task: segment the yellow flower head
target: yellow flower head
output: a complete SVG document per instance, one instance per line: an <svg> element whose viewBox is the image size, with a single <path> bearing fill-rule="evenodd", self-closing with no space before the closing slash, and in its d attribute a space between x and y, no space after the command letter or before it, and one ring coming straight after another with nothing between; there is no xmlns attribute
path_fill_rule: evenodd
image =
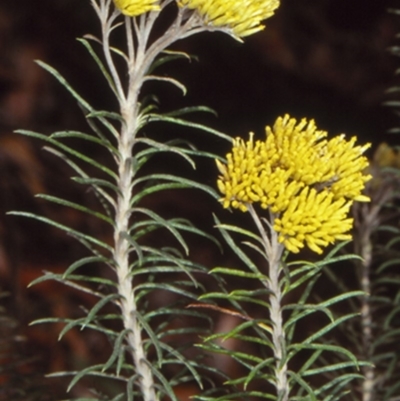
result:
<svg viewBox="0 0 400 401"><path fill-rule="evenodd" d="M322 248L338 240L346 240L351 239L351 235L347 234L352 227L353 219L347 217L352 203L352 201L346 201L343 197L335 201L333 193L325 190L318 192L315 188L305 187L298 196L293 197L288 207L282 214L280 218L276 218L274 222L274 230L279 233L278 240L290 251L296 253L307 244L310 249L318 253L322 253Z"/></svg>
<svg viewBox="0 0 400 401"><path fill-rule="evenodd" d="M277 119L273 127L266 127L267 136L265 141L254 141L252 132L248 141L238 138L233 141L232 152L228 154L226 164L216 161L220 174L217 183L223 197L221 201L226 209L231 206L246 212L250 203L259 203L262 208L269 208L275 217L274 228L279 234L279 239L291 252L297 252L306 244L317 253L322 252L321 246L325 246L339 239L350 239L350 235L346 233L352 228L352 219L346 218L353 201L366 201L370 199L361 193L366 183L372 176L363 174L369 162L363 154L370 145L355 146L356 137L346 141L344 134L327 140L327 133L317 129L313 120L308 121L304 119L298 122L286 115Z"/></svg>
<svg viewBox="0 0 400 401"><path fill-rule="evenodd" d="M178 5L182 7L186 7L197 11L206 25L208 25L219 28L227 28L235 37L245 37L261 30L265 27L260 23L273 15L275 10L280 4L280 0L178 0Z"/></svg>
<svg viewBox="0 0 400 401"><path fill-rule="evenodd" d="M159 0L113 0L116 7L125 15L132 17L138 16L147 12L152 11L156 11L160 10Z"/></svg>

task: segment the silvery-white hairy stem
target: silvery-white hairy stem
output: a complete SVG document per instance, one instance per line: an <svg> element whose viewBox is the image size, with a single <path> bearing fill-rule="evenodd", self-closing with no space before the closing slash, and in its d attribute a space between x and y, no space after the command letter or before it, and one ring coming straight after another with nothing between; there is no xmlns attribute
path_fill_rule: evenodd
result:
<svg viewBox="0 0 400 401"><path fill-rule="evenodd" d="M283 360L286 353L285 349L286 345L285 334L283 326L282 305L282 293L279 281L283 271L281 258L284 248L282 244L278 242L278 236L273 227L273 215L271 212L270 223L265 219L261 220L251 204L247 206L261 236L263 242L266 259L268 263L268 281L264 283L270 292L269 300L270 308L270 317L272 328L272 341L275 360L275 382L278 398L283 401L288 401L289 397L289 387L287 369L287 364ZM265 225L269 226L267 233Z"/></svg>
<svg viewBox="0 0 400 401"><path fill-rule="evenodd" d="M366 293L361 299L361 327L363 358L368 361L373 360L373 348L372 346L374 334L372 330L374 325L373 310L373 305L371 301L372 288L371 275L371 269L373 261L373 247L372 234L380 224L380 214L384 206L389 202L393 200L393 190L392 185L383 185L381 189L377 192L372 192L371 203L356 203L354 207L355 221L355 229L357 233L354 237L355 254L362 256L358 263L358 274L361 290ZM379 378L376 375L375 367L372 365L366 365L361 368L365 378L362 384L362 401L373 401L376 397L376 389Z"/></svg>
<svg viewBox="0 0 400 401"><path fill-rule="evenodd" d="M111 31L116 27L115 19L121 14L113 8L112 0L90 0L101 22L103 51L107 67L112 80L111 88L118 100L123 123L118 138L118 156L116 160L118 171L117 185L119 190L115 211L114 244L113 256L115 265L118 284L117 289L120 296L120 305L124 328L128 333L126 339L129 345L131 354L140 382L140 388L144 401L156 401L157 398L152 371L144 349L141 326L134 294L135 290L130 272L130 256L139 250L134 249L128 239L129 224L132 211L133 182L135 177L134 158L133 151L139 124L139 96L142 86L146 79L146 73L157 56L172 43L182 38L200 31L195 18L183 18L184 11L179 8L176 19L167 31L160 38L149 44L150 34L159 12L150 12L135 18L124 17L124 26L126 31L127 51L125 58L127 70L120 75L114 63L110 42ZM172 0L165 0L162 6L167 5ZM128 77L128 82L124 83L121 78Z"/></svg>
<svg viewBox="0 0 400 401"><path fill-rule="evenodd" d="M370 297L372 288L371 283L371 273L373 244L372 243L372 232L378 224L378 217L382 204L378 203L376 204L358 204L360 222L356 218L356 227L358 234L354 236L355 240L355 253L361 256L361 260L358 262L359 268L359 277L361 289L366 294L361 299L361 328L363 352L363 358L369 362L373 355L371 354L373 338L372 328L373 324L372 307ZM369 365L361 367L365 378L362 384L362 401L373 401L375 398L375 391L376 379L374 366Z"/></svg>

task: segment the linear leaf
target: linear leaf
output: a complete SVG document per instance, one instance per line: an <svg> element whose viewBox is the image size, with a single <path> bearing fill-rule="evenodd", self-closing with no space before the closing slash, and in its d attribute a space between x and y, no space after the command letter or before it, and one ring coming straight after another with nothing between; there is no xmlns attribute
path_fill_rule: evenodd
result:
<svg viewBox="0 0 400 401"><path fill-rule="evenodd" d="M49 65L39 60L36 60L36 63L56 78L61 84L63 86L67 89L78 102L85 109L89 111L93 110L89 103L84 100L71 86L59 72L55 69Z"/></svg>
<svg viewBox="0 0 400 401"><path fill-rule="evenodd" d="M149 186L142 189L142 190L132 197L131 202L131 206L136 205L138 204L140 200L149 195L161 191L175 189L186 189L191 187L186 184L178 183L161 183L163 184L158 184Z"/></svg>
<svg viewBox="0 0 400 401"><path fill-rule="evenodd" d="M89 235L80 232L62 224L56 222L48 218L41 216L36 215L32 213L28 212L11 211L6 214L8 215L21 216L31 218L45 223L55 227L61 230L66 232L67 234L82 238L111 252L112 252L112 247L101 241Z"/></svg>
<svg viewBox="0 0 400 401"><path fill-rule="evenodd" d="M343 322L352 318L359 315L358 313L353 313L341 317L336 320L333 322L327 325L310 336L301 343L304 344L310 344L314 341L330 331L334 328L343 323Z"/></svg>
<svg viewBox="0 0 400 401"><path fill-rule="evenodd" d="M100 145L110 151L112 155L116 156L119 154L118 149L114 147L108 139L104 138L98 138L92 135L87 134L79 131L68 130L66 131L60 131L52 133L50 137L54 139L63 138L76 138L91 142Z"/></svg>
<svg viewBox="0 0 400 401"><path fill-rule="evenodd" d="M219 199L219 195L217 193L214 189L207 185L202 184L190 179L185 178L169 174L152 174L136 179L133 184L134 186L142 182L160 180L170 182L175 182L187 185L186 187L199 189L207 193L216 199Z"/></svg>
<svg viewBox="0 0 400 401"><path fill-rule="evenodd" d="M146 116L148 118L147 122L165 122L183 126L191 128L198 129L202 131L210 133L218 137L226 140L232 143L232 138L229 136L219 131L213 129L203 124L191 122L183 119L167 116L169 115L155 114L151 113Z"/></svg>
<svg viewBox="0 0 400 401"><path fill-rule="evenodd" d="M189 249L186 242L178 230L174 226L170 221L163 218L161 216L147 208L140 208L136 207L132 209L132 213L137 213L146 215L152 218L153 222L152 224L157 224L167 229L181 245L187 255L189 253Z"/></svg>
<svg viewBox="0 0 400 401"><path fill-rule="evenodd" d="M104 221L105 221L111 225L115 225L114 224L113 220L106 216L101 213L92 210L86 207L76 203L57 197L49 195L43 194L38 194L34 196L41 199L42 199L71 208L77 210L81 211L85 213L90 214Z"/></svg>
<svg viewBox="0 0 400 401"><path fill-rule="evenodd" d="M49 147L44 147L44 149L55 155L60 158L64 161L74 170L82 177L87 178L88 176L81 168L64 154L61 152L53 148ZM115 208L116 206L114 199L106 192L100 187L95 185L91 186L95 189L94 193L106 201L112 206ZM106 207L104 208L108 210ZM104 203L103 201L102 204Z"/></svg>
<svg viewBox="0 0 400 401"><path fill-rule="evenodd" d="M106 263L110 265L113 264L111 260L107 258L99 256L90 256L81 259L71 264L63 274L63 278L67 278L69 274L73 273L75 270L79 268L88 264L95 263Z"/></svg>
<svg viewBox="0 0 400 401"><path fill-rule="evenodd" d="M96 303L91 309L89 313L85 319L82 323L82 325L81 330L82 330L90 323L96 318L98 312L107 304L114 301L115 300L120 298L120 294L110 294L105 296Z"/></svg>
<svg viewBox="0 0 400 401"><path fill-rule="evenodd" d="M191 56L185 52L166 50L165 50L161 53L163 56L157 58L151 65L148 72L151 73L160 66L168 62L173 61L179 59L186 59L190 61L192 60L192 56Z"/></svg>
<svg viewBox="0 0 400 401"><path fill-rule="evenodd" d="M125 351L123 344L124 341L127 335L130 331L131 330L125 329L120 332L119 332L117 337L114 342L113 349L113 350L108 360L104 364L102 368L102 372L103 372L109 369L114 363L117 359L120 353L124 353Z"/></svg>
<svg viewBox="0 0 400 401"><path fill-rule="evenodd" d="M246 272L242 270L230 268L220 267L215 267L217 268L213 268L210 272L212 274L221 274L230 275L252 279L264 280L268 279L268 277L260 273L254 273Z"/></svg>
<svg viewBox="0 0 400 401"><path fill-rule="evenodd" d="M157 81L166 82L171 84L175 86L179 89L181 90L183 95L186 95L187 91L186 86L181 83L176 79L169 77L160 76L154 75L146 75L145 79L144 77L144 82L147 81Z"/></svg>
<svg viewBox="0 0 400 401"><path fill-rule="evenodd" d="M96 63L105 78L108 83L114 94L118 97L118 93L117 91L113 80L108 72L108 71L100 59L97 55L89 41L83 38L78 38L77 40L85 47Z"/></svg>
<svg viewBox="0 0 400 401"><path fill-rule="evenodd" d="M72 180L80 184L96 187L103 187L111 189L117 194L120 195L121 193L118 187L110 182L109 181L97 178L76 177L72 177Z"/></svg>
<svg viewBox="0 0 400 401"><path fill-rule="evenodd" d="M308 395L307 400L308 401L317 401L314 391L307 382L306 382L296 373L292 371L288 371L287 373L291 380L289 381L294 381L304 390L305 390Z"/></svg>
<svg viewBox="0 0 400 401"><path fill-rule="evenodd" d="M43 134L32 131L22 130L17 130L16 133L21 134L27 136L34 137L45 141L61 149L65 152L93 166L115 179L117 178L116 174L111 170L89 157L80 152L77 151L55 139L50 136L47 136Z"/></svg>
<svg viewBox="0 0 400 401"><path fill-rule="evenodd" d="M231 236L228 232L224 227L224 225L221 225L219 220L214 214L214 221L216 222L217 226L223 237L227 243L236 254L255 275L260 274L260 273L257 267L247 255L241 250L239 246L237 246L235 242Z"/></svg>
<svg viewBox="0 0 400 401"><path fill-rule="evenodd" d="M153 148L158 152L170 152L175 153L182 157L183 158L190 164L193 169L197 168L196 167L195 163L192 158L188 156L182 148L174 146L171 146L165 143L161 143L156 141L149 138L139 138L135 141L138 143L143 143ZM137 156L138 160L140 158L138 154Z"/></svg>

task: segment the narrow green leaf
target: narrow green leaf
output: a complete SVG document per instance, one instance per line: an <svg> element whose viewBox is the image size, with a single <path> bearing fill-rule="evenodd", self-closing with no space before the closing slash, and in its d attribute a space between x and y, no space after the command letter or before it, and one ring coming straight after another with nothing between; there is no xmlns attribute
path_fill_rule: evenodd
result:
<svg viewBox="0 0 400 401"><path fill-rule="evenodd" d="M343 323L343 322L352 318L359 315L358 313L353 313L341 317L327 325L310 336L303 341L302 344L310 344L314 342L314 341L332 330L336 327Z"/></svg>
<svg viewBox="0 0 400 401"><path fill-rule="evenodd" d="M64 154L51 147L44 147L44 149L55 155L60 158L64 161L74 170L78 173L81 177L88 178L88 175L75 163ZM113 198L106 192L100 187L95 185L92 185L95 194L99 197L104 200L115 209L116 204ZM106 211L109 209L105 207ZM104 204L104 202L101 203Z"/></svg>
<svg viewBox="0 0 400 401"><path fill-rule="evenodd" d="M314 391L307 382L304 381L298 374L294 372L289 370L287 373L290 378L290 382L295 382L308 394L307 401L317 401L317 399L315 396Z"/></svg>
<svg viewBox="0 0 400 401"><path fill-rule="evenodd" d="M236 254L254 274L258 275L260 273L257 267L252 261L240 248L235 242L232 237L224 227L226 225L221 225L219 220L214 214L214 221L216 222L217 226L223 237L227 243ZM227 227L231 227L233 226L229 226Z"/></svg>
<svg viewBox="0 0 400 401"><path fill-rule="evenodd" d="M120 195L121 193L117 186L106 180L96 178L76 177L72 177L72 180L80 184L96 187L103 187L111 189L117 194Z"/></svg>
<svg viewBox="0 0 400 401"><path fill-rule="evenodd" d="M67 153L86 163L91 165L95 167L108 175L114 179L118 176L111 170L89 157L80 152L77 151L55 139L51 136L47 136L43 134L31 131L23 130L18 130L14 132L24 135L37 138L49 143L58 148L62 149L62 151Z"/></svg>
<svg viewBox="0 0 400 401"><path fill-rule="evenodd" d="M105 78L109 85L111 89L118 99L118 94L116 90L114 81L113 80L103 63L97 55L89 41L83 38L78 38L77 40L86 48L89 53L96 63Z"/></svg>
<svg viewBox="0 0 400 401"><path fill-rule="evenodd" d="M36 63L51 74L52 75L60 82L63 87L65 87L78 102L83 108L89 111L93 110L89 103L84 100L70 85L60 73L55 69L49 65L39 60L36 60Z"/></svg>
<svg viewBox="0 0 400 401"><path fill-rule="evenodd" d="M197 301L197 295L178 287L172 284L166 283L140 283L136 288L137 291L142 290L153 290L157 289L159 290L163 290L181 295L190 299L193 299Z"/></svg>
<svg viewBox="0 0 400 401"><path fill-rule="evenodd" d="M263 290L248 291L244 290L236 290L229 293L229 300L234 299L240 302L257 304L269 310L270 309L270 305L268 301L264 301L266 295L270 294L269 290L265 289L265 291Z"/></svg>
<svg viewBox="0 0 400 401"><path fill-rule="evenodd" d="M97 239L89 235L82 233L67 226L63 225L45 217L39 216L32 213L27 212L12 211L7 213L7 215L19 216L31 218L45 223L55 227L61 230L66 232L68 234L76 237L83 238L88 241L100 247L112 252L112 247Z"/></svg>
<svg viewBox="0 0 400 401"><path fill-rule="evenodd" d="M115 300L120 298L120 294L110 294L106 295L95 304L91 309L89 313L85 319L83 320L81 330L84 330L88 324L92 322L96 317L98 312L107 304L114 301Z"/></svg>
<svg viewBox="0 0 400 401"><path fill-rule="evenodd" d="M45 318L37 319L29 323L30 326L41 324L56 323L58 324L63 323L69 324L73 321L81 321L85 319L85 317L80 318L76 319L66 318L52 317L48 317L50 318ZM93 330L98 331L105 334L109 337L115 337L120 333L113 330L97 325L93 324L89 324L87 327ZM121 316L117 315L101 315L99 320L121 320Z"/></svg>
<svg viewBox="0 0 400 401"><path fill-rule="evenodd" d="M334 321L334 317L332 313L328 308L324 307L319 307L318 305L296 304L284 305L283 310L298 310L299 312L285 322L284 327L285 331L292 327L291 326L296 324L297 322L305 317L310 315L316 312L321 312L325 314L331 322Z"/></svg>
<svg viewBox="0 0 400 401"><path fill-rule="evenodd" d="M169 174L152 174L136 179L133 183L133 187L142 182L160 180L170 182L175 182L186 185L190 188L194 188L199 189L207 193L217 200L219 196L215 190L207 185L202 184L197 182L193 180Z"/></svg>
<svg viewBox="0 0 400 401"><path fill-rule="evenodd" d="M371 364L364 362L361 361L356 363L352 362L342 362L324 366L320 366L314 369L310 369L302 373L303 378L304 377L316 375L323 374L327 372L333 372L338 371L342 369L351 368L359 369L359 366L371 366Z"/></svg>
<svg viewBox="0 0 400 401"><path fill-rule="evenodd" d="M400 263L400 258L392 258L388 260L379 265L379 266L376 271L376 274L382 274L384 271L393 266L398 267Z"/></svg>
<svg viewBox="0 0 400 401"><path fill-rule="evenodd" d="M332 389L337 391L337 387L342 383L346 386L350 381L358 379L363 380L366 378L361 374L357 373L348 373L338 376L340 377L333 378L327 383L323 386L318 389L317 392L319 394L328 391L332 393Z"/></svg>
<svg viewBox="0 0 400 401"><path fill-rule="evenodd" d="M160 191L176 189L184 189L191 188L189 185L180 183L162 183L160 184L159 184L147 186L139 191L136 195L133 196L131 200L131 205L133 206L138 204L140 200L147 196L155 193Z"/></svg>
<svg viewBox="0 0 400 401"><path fill-rule="evenodd" d="M167 350L169 354L173 356L176 360L173 362L179 362L189 370L198 385L200 389L203 389L203 384L201 378L199 374L193 366L192 367L191 361L186 358L179 352L174 348L165 343L161 342L161 347L166 350Z"/></svg>
<svg viewBox="0 0 400 401"><path fill-rule="evenodd" d="M164 114L165 116L172 117L182 116L184 115L202 112L203 113L208 113L217 116L217 114L215 110L207 106L199 105L195 106L189 106L174 110ZM229 136L230 140L232 140L231 136L230 138Z"/></svg>
<svg viewBox="0 0 400 401"><path fill-rule="evenodd" d="M52 373L45 376L48 377L62 377L74 375L81 375L73 385L82 378L86 376L91 376L109 379L123 382L127 382L129 380L123 376L117 376L117 375L99 371L103 365L99 364L91 367L87 368L85 372L79 371L65 371ZM128 366L124 367L128 369Z"/></svg>
<svg viewBox="0 0 400 401"><path fill-rule="evenodd" d="M61 341L65 334L66 334L72 329L75 327L80 327L85 319L85 317L81 318L75 319L70 319L69 321L63 328L60 332L58 336L58 341Z"/></svg>
<svg viewBox="0 0 400 401"><path fill-rule="evenodd" d="M161 346L161 342L156 335L151 327L139 311L135 311L135 317L139 322L142 327L143 327L150 339L151 343L151 345L155 348L157 356L158 366L161 366L163 358L162 348ZM134 289L137 290L137 287Z"/></svg>
<svg viewBox="0 0 400 401"><path fill-rule="evenodd" d="M258 244L263 245L263 243L262 239L258 235L251 231L242 228L238 226L225 224L218 224L217 223L216 228L240 234L250 238L256 241Z"/></svg>
<svg viewBox="0 0 400 401"><path fill-rule="evenodd" d="M252 381L257 378L260 373L261 370L266 367L272 371L274 370L275 366L275 362L274 358L267 358L267 359L263 361L259 364L254 367L247 376L245 381L244 384L244 389L246 390L251 381Z"/></svg>
<svg viewBox="0 0 400 401"><path fill-rule="evenodd" d="M142 317L147 321L149 321L153 318L165 315L170 315L174 317L187 316L207 320L211 327L213 320L209 315L197 311L192 309L181 309L170 307L163 307L162 309L158 309L149 312Z"/></svg>
<svg viewBox="0 0 400 401"><path fill-rule="evenodd" d="M189 253L189 249L187 243L179 232L169 220L166 220L156 213L146 208L140 208L136 207L131 210L133 214L139 213L137 214L143 214L152 218L153 222L152 224L157 224L167 229L180 244L185 251L186 255Z"/></svg>
<svg viewBox="0 0 400 401"><path fill-rule="evenodd" d="M89 257L85 257L81 259L80 259L69 266L64 273L63 272L62 278L66 278L77 269L88 264L95 263L105 263L111 266L113 262L109 259L104 257L98 256L91 256Z"/></svg>
<svg viewBox="0 0 400 401"><path fill-rule="evenodd" d="M143 143L153 148L159 152L170 152L178 154L180 156L188 162L193 169L197 168L196 167L195 163L192 158L185 154L184 149L175 146L171 146L167 144L158 142L149 138L139 138L135 141L138 143ZM138 160L139 159L139 155L137 155Z"/></svg>
<svg viewBox="0 0 400 401"><path fill-rule="evenodd" d="M185 96L187 92L186 86L184 85L176 79L169 77L153 75L146 75L144 79L144 82L149 81L157 81L169 83L173 85L183 92L181 93Z"/></svg>
<svg viewBox="0 0 400 401"><path fill-rule="evenodd" d="M117 129L106 119L99 117L97 119L110 133L118 142L119 137L119 133ZM96 120L93 118L86 118L86 121L89 126L97 136L101 139L105 141L109 141L106 137L102 132L95 122ZM116 155L119 155L119 152L117 151Z"/></svg>
<svg viewBox="0 0 400 401"><path fill-rule="evenodd" d="M75 209L94 216L108 223L113 226L114 225L114 221L107 216L101 213L92 210L86 207L76 203L60 198L57 197L44 194L36 194L35 197L49 201L58 204Z"/></svg>
<svg viewBox="0 0 400 401"><path fill-rule="evenodd" d="M68 392L82 379L87 376L95 376L99 377L110 378L114 380L118 380L126 382L127 379L121 376L112 375L101 371L103 364L97 364L99 365L94 365L76 372L73 371L74 377L71 381L68 386L67 391ZM62 373L70 374L73 372L56 372L58 373L49 375L49 377L57 377L62 375Z"/></svg>
<svg viewBox="0 0 400 401"><path fill-rule="evenodd" d="M130 331L131 330L125 329L120 332L119 332L117 337L114 342L113 349L113 350L109 358L104 364L101 370L103 372L104 372L110 368L114 363L117 359L121 353L125 353L125 348L123 344L124 340L125 340L127 335ZM119 372L116 373L119 374Z"/></svg>
<svg viewBox="0 0 400 401"><path fill-rule="evenodd" d="M242 244L245 245L254 250L264 259L267 261L268 261L266 254L266 251L262 248L248 241L243 241Z"/></svg>
<svg viewBox="0 0 400 401"><path fill-rule="evenodd" d="M95 291L90 288L81 285L70 280L65 279L62 274L56 274L48 272L45 272L45 275L38 278L32 281L29 285L30 287L39 283L43 281L49 280L53 280L80 291L94 296L99 298L103 298L104 294ZM93 278L89 276L78 276L92 281L98 280L98 282L103 283L103 282L110 283L115 286L115 283L109 280L101 278ZM76 275L71 277L77 277Z"/></svg>
<svg viewBox="0 0 400 401"><path fill-rule="evenodd" d="M222 251L222 249L221 245L217 239L213 236L198 228L192 224L189 220L181 218L173 218L175 219L170 219L169 221L172 225L174 227L179 230L185 231L200 236L209 240L219 247L218 248Z"/></svg>
<svg viewBox="0 0 400 401"><path fill-rule="evenodd" d="M268 280L268 277L260 273L254 273L246 272L242 270L231 268L219 267L215 267L217 268L213 268L210 272L212 274L221 274L230 275L234 276L260 280Z"/></svg>
<svg viewBox="0 0 400 401"><path fill-rule="evenodd" d="M86 114L86 118L90 119L94 118L99 119L106 118L118 121L118 122L123 123L125 122L122 116L116 112L112 112L104 110L96 110Z"/></svg>
<svg viewBox="0 0 400 401"><path fill-rule="evenodd" d="M177 256L173 254L166 249L162 249L145 246L142 246L142 252L151 254L153 259L148 259L144 258L143 263L148 262L152 262L153 264L162 262L163 263L169 263L180 268L182 272L186 273L196 287L199 285L192 275L190 271L190 267L194 265L190 263L177 253ZM135 262L131 264L130 269L133 275L135 275L134 267L138 264ZM155 266L154 273L158 272L157 271Z"/></svg>
<svg viewBox="0 0 400 401"><path fill-rule="evenodd" d="M148 73L151 73L160 66L171 61L173 61L179 59L186 59L190 61L192 60L192 56L191 56L185 52L166 50L164 50L161 54L164 56L159 57L154 61L149 69Z"/></svg>
<svg viewBox="0 0 400 401"><path fill-rule="evenodd" d="M143 262L143 253L141 247L128 233L124 232L122 234L121 232L121 237L128 241L132 247L135 252L137 256L138 267L139 266L141 266Z"/></svg>
<svg viewBox="0 0 400 401"><path fill-rule="evenodd" d="M135 376L130 377L127 384L127 391L128 401L134 401L134 396L138 393L135 391L134 390L137 379L137 375L133 375Z"/></svg>
<svg viewBox="0 0 400 401"><path fill-rule="evenodd" d="M175 394L175 393L170 385L169 381L165 378L161 372L152 364L145 361L143 362L147 363L153 373L153 375L157 377L161 383L162 385L162 391L173 401L179 401Z"/></svg>
<svg viewBox="0 0 400 401"><path fill-rule="evenodd" d="M50 135L50 138L54 139L65 138L76 138L80 139L100 145L110 151L113 156L117 156L119 154L118 149L114 147L108 139L104 138L98 138L92 135L89 135L79 131L69 130L65 131L61 131L55 132Z"/></svg>
<svg viewBox="0 0 400 401"><path fill-rule="evenodd" d="M151 113L147 115L148 123L153 122L165 122L174 124L184 126L189 128L198 129L202 131L207 132L225 140L232 142L232 138L229 136L219 131L213 129L205 125L188 121L183 119L167 116L169 115L155 114Z"/></svg>
<svg viewBox="0 0 400 401"><path fill-rule="evenodd" d="M358 366L358 361L355 355L351 352L343 347L335 345L314 343L310 344L303 344L293 344L289 345L288 349L288 353L293 350L297 352L305 349L312 350L331 352L335 354L342 354L348 358L355 366Z"/></svg>

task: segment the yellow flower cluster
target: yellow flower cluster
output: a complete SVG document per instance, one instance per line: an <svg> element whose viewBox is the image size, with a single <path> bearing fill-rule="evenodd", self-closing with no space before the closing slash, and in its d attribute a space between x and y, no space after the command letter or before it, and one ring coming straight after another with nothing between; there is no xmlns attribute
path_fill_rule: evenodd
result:
<svg viewBox="0 0 400 401"><path fill-rule="evenodd" d="M186 7L197 11L203 19L205 24L220 28L228 28L232 34L238 37L246 37L261 30L265 27L260 23L273 15L275 10L280 4L280 0L178 0L178 5L182 7Z"/></svg>
<svg viewBox="0 0 400 401"><path fill-rule="evenodd" d="M369 162L363 154L370 145L355 146L355 136L347 142L343 134L327 141L327 133L317 129L313 120L303 119L300 123L286 115L277 119L273 128L267 127L266 141L254 141L252 132L247 143L239 138L234 139L232 152L228 154L226 164L216 161L221 175L216 183L223 196L221 201L226 209L231 206L246 212L250 203L259 203L263 209L269 208L274 215L274 228L279 234L279 240L292 252L298 252L306 243L314 252L322 253L321 246L326 246L336 240L352 238L348 233L352 226L352 219L346 218L353 201L369 201L369 198L361 194L366 182L372 176L363 174Z"/></svg>
<svg viewBox="0 0 400 401"><path fill-rule="evenodd" d="M156 11L160 10L159 0L113 0L116 7L125 15L132 17L138 16L147 12L152 11Z"/></svg>

